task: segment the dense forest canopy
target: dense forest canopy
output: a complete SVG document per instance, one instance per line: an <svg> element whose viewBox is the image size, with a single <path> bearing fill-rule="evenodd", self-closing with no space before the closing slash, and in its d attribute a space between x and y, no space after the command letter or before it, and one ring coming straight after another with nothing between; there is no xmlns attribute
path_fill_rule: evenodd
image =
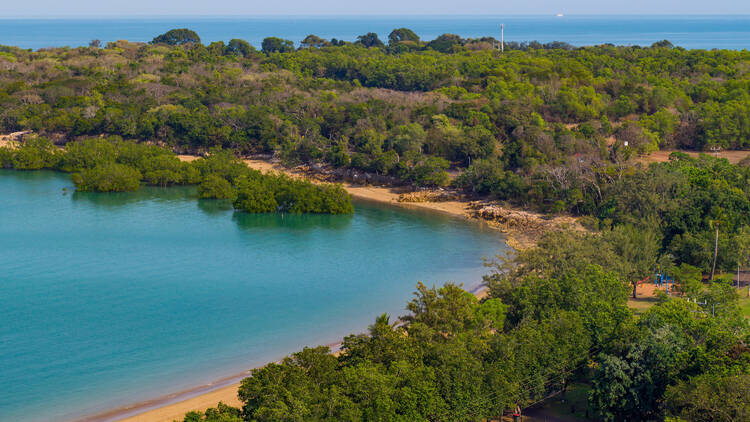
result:
<svg viewBox="0 0 750 422"><path fill-rule="evenodd" d="M427 42L407 28L397 28L384 43L375 33L364 34L352 43L309 35L297 49L291 41L269 36L259 51L240 39L201 45L199 36L188 29L176 29L155 37L151 43L111 42L104 47L62 48L32 51L0 46L0 132L29 130L62 143L91 136L114 135L192 153L205 153L215 147L233 150L237 155L273 154L287 164L322 164L347 172L366 172L386 181L421 186L451 186L472 195L506 201L545 212L569 212L597 219L590 226L606 230L621 224L647 226L659 237L661 252L706 270L714 265L713 253L719 244L718 269L727 270L737 263L736 242L741 229L750 223L749 162L738 167L710 158L693 159L677 155L671 163L638 165L638 156L662 148L702 150L750 148L750 51L686 50L663 41L646 48L605 45L577 48L564 43L506 43L502 54L494 38L466 39L449 33ZM115 165L105 169L131 188L138 175ZM235 195L214 178L204 185L225 197ZM104 168L80 174L99 181Z"/></svg>

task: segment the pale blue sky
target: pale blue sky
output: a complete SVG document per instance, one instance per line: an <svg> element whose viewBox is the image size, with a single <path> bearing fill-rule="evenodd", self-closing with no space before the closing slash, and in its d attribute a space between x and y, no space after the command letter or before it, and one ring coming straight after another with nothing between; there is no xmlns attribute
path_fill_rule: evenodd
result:
<svg viewBox="0 0 750 422"><path fill-rule="evenodd" d="M221 16L236 15L246 16L261 15L403 15L452 15L553 14L557 13L574 14L669 14L673 15L690 14L750 14L750 0L576 0L563 1L547 0L392 0L366 1L304 0L284 0L278 1L258 0L39 0L1 0L3 17L98 16L140 16L217 15Z"/></svg>

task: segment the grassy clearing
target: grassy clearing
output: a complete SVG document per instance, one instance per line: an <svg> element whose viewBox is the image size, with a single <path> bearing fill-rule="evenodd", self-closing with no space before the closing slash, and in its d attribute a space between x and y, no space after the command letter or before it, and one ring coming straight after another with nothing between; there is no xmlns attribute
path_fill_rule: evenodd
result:
<svg viewBox="0 0 750 422"><path fill-rule="evenodd" d="M570 422L595 420L594 415L587 415L589 385L582 383L574 383L569 385L567 392L564 394L560 394L545 401L538 407L526 410L524 421L553 421Z"/></svg>
<svg viewBox="0 0 750 422"><path fill-rule="evenodd" d="M641 315L647 310L658 302L658 299L654 297L640 297L634 300L632 297L628 299L628 307L633 310L635 315Z"/></svg>
<svg viewBox="0 0 750 422"><path fill-rule="evenodd" d="M739 303L742 315L746 318L750 319L750 298L747 293L747 288L742 288L738 290L740 298Z"/></svg>

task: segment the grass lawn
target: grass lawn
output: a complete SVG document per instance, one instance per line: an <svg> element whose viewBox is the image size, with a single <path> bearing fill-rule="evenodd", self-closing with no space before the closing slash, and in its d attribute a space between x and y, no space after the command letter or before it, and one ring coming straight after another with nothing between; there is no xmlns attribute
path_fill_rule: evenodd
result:
<svg viewBox="0 0 750 422"><path fill-rule="evenodd" d="M635 315L639 316L659 301L654 297L648 297L644 298L640 297L636 299L630 297L627 304L630 309L632 309Z"/></svg>
<svg viewBox="0 0 750 422"><path fill-rule="evenodd" d="M534 422L537 421L553 421L570 422L596 420L593 415L586 419L586 411L588 403L588 393L590 388L587 384L579 383L574 383L569 385L565 395L560 394L547 400L536 407L525 411L524 421Z"/></svg>
<svg viewBox="0 0 750 422"><path fill-rule="evenodd" d="M747 295L747 288L743 288L739 290L740 299L739 303L741 311L744 317L750 319L750 299Z"/></svg>

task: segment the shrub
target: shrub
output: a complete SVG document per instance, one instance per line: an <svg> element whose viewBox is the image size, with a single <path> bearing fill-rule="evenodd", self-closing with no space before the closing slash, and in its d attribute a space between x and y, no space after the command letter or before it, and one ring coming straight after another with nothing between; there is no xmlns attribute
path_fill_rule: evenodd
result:
<svg viewBox="0 0 750 422"><path fill-rule="evenodd" d="M76 187L80 191L117 192L132 191L136 190L140 187L141 174L138 170L125 165L114 163L104 163L97 166L91 169L87 169L72 175L72 179Z"/></svg>

